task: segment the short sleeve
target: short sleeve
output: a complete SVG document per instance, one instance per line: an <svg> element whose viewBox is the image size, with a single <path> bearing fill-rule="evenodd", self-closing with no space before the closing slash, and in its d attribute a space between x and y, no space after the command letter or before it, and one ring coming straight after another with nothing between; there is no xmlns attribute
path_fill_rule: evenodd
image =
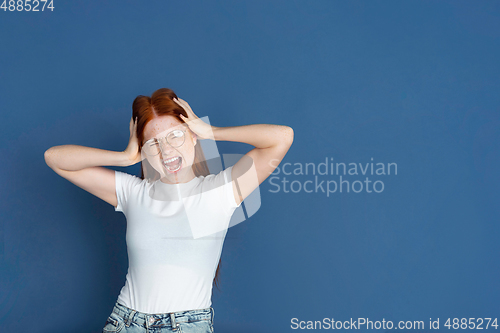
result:
<svg viewBox="0 0 500 333"><path fill-rule="evenodd" d="M231 211L236 208L240 207L241 203L237 205L234 197L234 193L232 181L232 170L233 166L226 168L222 173L224 174L225 182L223 189L224 201L227 205L227 208L231 209Z"/></svg>
<svg viewBox="0 0 500 333"><path fill-rule="evenodd" d="M127 205L127 201L133 193L134 187L141 183L142 179L136 176L130 175L130 174L118 171L115 171L115 188L117 200L117 206L114 211L123 212Z"/></svg>

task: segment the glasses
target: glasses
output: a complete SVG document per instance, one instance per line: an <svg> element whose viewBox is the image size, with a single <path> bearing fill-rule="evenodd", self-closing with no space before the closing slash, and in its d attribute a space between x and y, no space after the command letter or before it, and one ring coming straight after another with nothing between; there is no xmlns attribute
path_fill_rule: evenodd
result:
<svg viewBox="0 0 500 333"><path fill-rule="evenodd" d="M160 144L161 141L165 141L174 148L177 148L183 145L185 141L185 135L186 129L184 130L177 129L170 132L164 137L158 138L154 138L146 141L142 148L142 149L147 155L154 156L158 155L161 151Z"/></svg>

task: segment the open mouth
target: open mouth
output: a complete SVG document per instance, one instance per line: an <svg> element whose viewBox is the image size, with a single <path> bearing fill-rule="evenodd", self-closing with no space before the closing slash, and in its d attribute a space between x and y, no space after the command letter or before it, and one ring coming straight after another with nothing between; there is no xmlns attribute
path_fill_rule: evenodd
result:
<svg viewBox="0 0 500 333"><path fill-rule="evenodd" d="M172 173L176 172L179 170L180 170L182 163L182 157L178 156L176 156L162 161L163 166L168 170L166 171L168 171Z"/></svg>

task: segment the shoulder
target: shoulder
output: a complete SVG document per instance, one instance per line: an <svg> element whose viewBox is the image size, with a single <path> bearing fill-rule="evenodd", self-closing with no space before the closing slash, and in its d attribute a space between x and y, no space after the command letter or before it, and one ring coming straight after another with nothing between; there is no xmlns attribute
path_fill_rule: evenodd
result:
<svg viewBox="0 0 500 333"><path fill-rule="evenodd" d="M203 182L203 183L208 185L212 185L216 187L222 186L227 183L231 182L232 178L231 177L231 171L233 167L231 166L215 174L210 174L204 177Z"/></svg>
<svg viewBox="0 0 500 333"><path fill-rule="evenodd" d="M202 191L204 192L211 191L215 197L216 195L225 209L232 214L235 208L239 207L241 205L242 199L239 197L236 182L232 182L232 173L233 165L223 170L216 174L212 174L205 177L203 184Z"/></svg>
<svg viewBox="0 0 500 333"><path fill-rule="evenodd" d="M127 209L128 203L130 199L136 197L141 192L143 187L146 183L146 181L136 176L123 172L115 170L115 188L117 200L117 205L114 210L123 212Z"/></svg>
<svg viewBox="0 0 500 333"><path fill-rule="evenodd" d="M120 185L126 187L132 188L138 186L140 186L146 184L146 180L143 179L134 175L129 174L124 172L118 171L115 170L115 176L116 186Z"/></svg>

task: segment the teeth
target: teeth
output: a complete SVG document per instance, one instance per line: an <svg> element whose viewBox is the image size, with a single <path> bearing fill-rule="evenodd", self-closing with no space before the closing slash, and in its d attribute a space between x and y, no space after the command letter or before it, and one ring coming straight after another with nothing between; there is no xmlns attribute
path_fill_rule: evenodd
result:
<svg viewBox="0 0 500 333"><path fill-rule="evenodd" d="M171 167L166 166L167 169L173 172L174 172L180 169L181 166L179 165L177 168L173 169L169 168Z"/></svg>
<svg viewBox="0 0 500 333"><path fill-rule="evenodd" d="M176 167L172 167L167 164L169 163L180 160L180 158L178 155L177 157L171 158L167 160L163 161L163 164L169 171L174 172L178 171L181 167L181 164L180 161Z"/></svg>
<svg viewBox="0 0 500 333"><path fill-rule="evenodd" d="M165 163L169 163L174 161L180 157L178 156L173 158L172 158L165 161Z"/></svg>

